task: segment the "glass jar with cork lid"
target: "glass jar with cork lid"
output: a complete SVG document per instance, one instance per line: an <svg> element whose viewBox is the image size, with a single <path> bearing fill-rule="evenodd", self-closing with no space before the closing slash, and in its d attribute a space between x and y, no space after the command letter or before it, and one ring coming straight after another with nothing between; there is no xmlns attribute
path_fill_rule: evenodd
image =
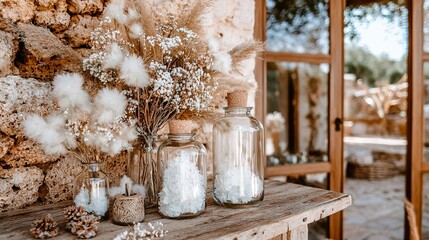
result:
<svg viewBox="0 0 429 240"><path fill-rule="evenodd" d="M222 206L234 208L240 208L256 206L263 200L264 192L264 167L263 163L264 155L264 132L262 124L256 119L251 116L252 107L247 107L247 92L243 91L236 91L228 94L228 107L224 108L225 113L224 117L217 121L213 127L213 154L214 168L213 195L215 202Z"/></svg>
<svg viewBox="0 0 429 240"><path fill-rule="evenodd" d="M195 133L191 133L193 125L192 121L188 120L174 120L169 123L170 133L167 140L158 148L158 169L160 180L160 186L158 197L158 206L159 212L162 216L175 219L182 218L189 218L197 216L204 212L206 207L206 185L207 180L206 171L206 149L202 144L195 140Z"/></svg>

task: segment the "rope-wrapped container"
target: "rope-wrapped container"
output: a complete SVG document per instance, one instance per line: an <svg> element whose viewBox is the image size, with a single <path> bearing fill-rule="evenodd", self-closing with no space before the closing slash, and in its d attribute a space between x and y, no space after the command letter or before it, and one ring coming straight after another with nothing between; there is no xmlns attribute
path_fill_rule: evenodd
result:
<svg viewBox="0 0 429 240"><path fill-rule="evenodd" d="M114 200L112 211L112 219L115 224L124 225L129 225L138 222L142 222L145 217L145 213L144 204L145 198L141 195L133 194L135 195L128 196L120 195L122 196L117 196Z"/></svg>

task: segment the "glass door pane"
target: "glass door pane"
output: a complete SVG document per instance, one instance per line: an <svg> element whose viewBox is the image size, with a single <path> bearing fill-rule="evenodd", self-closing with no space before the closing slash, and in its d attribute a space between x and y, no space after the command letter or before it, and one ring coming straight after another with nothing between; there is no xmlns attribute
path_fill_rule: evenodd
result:
<svg viewBox="0 0 429 240"><path fill-rule="evenodd" d="M315 53L325 54L329 54L329 24L330 20L329 15L329 0L291 0L287 1L277 0L266 0L267 14L267 19L266 46L268 51L275 52Z"/></svg>
<svg viewBox="0 0 429 240"><path fill-rule="evenodd" d="M423 108L424 114L424 122L423 120L424 128L424 138L423 142L424 146L423 153L423 161L429 161L429 62L425 62L423 66L425 67L423 68L424 74L424 104Z"/></svg>
<svg viewBox="0 0 429 240"><path fill-rule="evenodd" d="M424 14L423 18L424 22L423 30L424 36L424 44L423 48L425 52L429 52L429 0L424 0Z"/></svg>
<svg viewBox="0 0 429 240"><path fill-rule="evenodd" d="M424 174L423 177L423 195L422 220L422 234L421 239L429 239L429 174Z"/></svg>
<svg viewBox="0 0 429 240"><path fill-rule="evenodd" d="M266 143L267 165L269 166L323 162L328 162L328 88L329 64L323 64L317 65L313 64L282 62L267 62L267 114L265 118L266 134Z"/></svg>
<svg viewBox="0 0 429 240"><path fill-rule="evenodd" d="M344 163L346 168L345 192L350 193L353 199L353 205L344 211L344 239L403 239L404 229L404 221L403 200L405 196L405 177L407 145L407 118L408 96L407 60L408 52L408 14L405 2L380 0L369 3L360 1L349 1L345 11L344 62Z"/></svg>

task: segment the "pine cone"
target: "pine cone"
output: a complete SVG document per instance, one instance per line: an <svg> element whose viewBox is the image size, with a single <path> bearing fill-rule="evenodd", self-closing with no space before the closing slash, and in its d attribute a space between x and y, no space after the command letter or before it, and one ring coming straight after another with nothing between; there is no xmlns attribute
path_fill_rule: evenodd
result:
<svg viewBox="0 0 429 240"><path fill-rule="evenodd" d="M71 232L76 235L77 235L78 238L87 238L85 239L91 238L96 236L98 228L99 218L91 214L87 215L81 216L77 222L72 221L71 224Z"/></svg>
<svg viewBox="0 0 429 240"><path fill-rule="evenodd" d="M33 226L30 230L33 238L40 239L52 238L58 235L59 229L57 222L52 218L50 214L49 214L39 219L33 221L32 226Z"/></svg>
<svg viewBox="0 0 429 240"><path fill-rule="evenodd" d="M89 214L84 210L85 209L81 206L77 206L79 207L74 206L70 206L66 208L64 208L64 213L66 221L66 229L70 230L72 227L72 223L77 222L79 221L82 216L85 216Z"/></svg>

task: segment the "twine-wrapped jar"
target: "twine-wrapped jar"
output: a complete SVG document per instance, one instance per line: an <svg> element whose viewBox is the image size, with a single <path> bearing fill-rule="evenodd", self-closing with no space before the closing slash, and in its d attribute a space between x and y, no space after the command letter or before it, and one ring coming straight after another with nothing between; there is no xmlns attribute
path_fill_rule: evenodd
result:
<svg viewBox="0 0 429 240"><path fill-rule="evenodd" d="M124 225L128 225L132 224L136 222L140 222L144 221L145 215L144 203L145 199L143 195L134 194L129 196L123 195L117 196L114 200L112 211L112 220L115 224Z"/></svg>

